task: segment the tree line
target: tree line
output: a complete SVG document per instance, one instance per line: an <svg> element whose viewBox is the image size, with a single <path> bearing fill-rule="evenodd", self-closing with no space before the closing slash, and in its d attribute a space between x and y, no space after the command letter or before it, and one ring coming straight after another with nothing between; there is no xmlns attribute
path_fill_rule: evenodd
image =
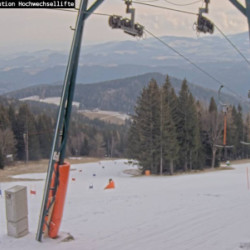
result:
<svg viewBox="0 0 250 250"><path fill-rule="evenodd" d="M160 87L153 78L143 90L137 101L132 119L123 125L109 124L99 120L90 120L75 112L72 113L66 152L66 156L121 157L129 157L137 160L144 171L149 170L154 174L173 174L179 171L186 171L219 166L220 161L224 160L248 158L250 154L250 115L243 116L241 106L229 106L226 115L219 106L212 97L208 106L196 100L190 91L185 78L177 95L174 89L168 76L167 76L164 84ZM42 158L49 158L55 126L55 112L47 107L42 109L34 104L18 103L13 105L8 102L0 105L0 168L3 168L11 160L17 161L38 160ZM226 145L234 146L226 149L223 145L225 114L227 123L227 140Z"/></svg>
<svg viewBox="0 0 250 250"><path fill-rule="evenodd" d="M44 159L49 158L53 139L55 124L55 117L49 112L38 112L38 109L31 108L28 104L25 103L17 106L15 105L0 105L0 169L3 169L5 165L13 161L24 161ZM124 156L125 152L126 137L127 125L121 126L106 123L97 120L91 121L81 115L74 113L72 116L69 131L69 136L66 151L66 156L70 156L117 157Z"/></svg>
<svg viewBox="0 0 250 250"><path fill-rule="evenodd" d="M179 171L185 171L201 169L208 167L218 167L221 160L240 159L249 157L250 147L247 143L250 141L249 128L250 130L250 119L249 114L244 120L241 106L229 106L226 113L222 111L220 106L218 106L212 96L208 107L195 99L189 90L186 79L184 79L178 96L171 84L168 75L164 84L161 88L153 78L149 83L148 86L144 88L136 103L135 111L128 134L128 157L138 160L143 171L149 170L154 174L173 174ZM227 139L226 145L224 145L224 124L225 118L227 123L226 131Z"/></svg>

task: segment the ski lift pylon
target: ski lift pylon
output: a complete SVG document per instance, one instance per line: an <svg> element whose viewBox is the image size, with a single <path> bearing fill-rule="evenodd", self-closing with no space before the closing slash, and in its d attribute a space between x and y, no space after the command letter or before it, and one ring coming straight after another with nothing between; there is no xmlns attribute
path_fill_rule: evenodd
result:
<svg viewBox="0 0 250 250"><path fill-rule="evenodd" d="M224 114L224 123L223 140L223 144L221 145L215 145L215 147L224 149L225 158L227 158L227 149L231 149L235 146L231 145L227 145L227 117L228 105L223 103L222 104L221 97L221 89L225 86L221 85L219 89L218 94L219 103L222 107L222 110Z"/></svg>

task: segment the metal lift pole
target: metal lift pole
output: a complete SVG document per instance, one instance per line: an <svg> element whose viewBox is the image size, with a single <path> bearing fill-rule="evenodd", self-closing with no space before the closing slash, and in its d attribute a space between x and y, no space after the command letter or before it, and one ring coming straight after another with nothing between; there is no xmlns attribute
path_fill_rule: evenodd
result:
<svg viewBox="0 0 250 250"><path fill-rule="evenodd" d="M246 16L248 20L249 32L249 38L250 36L250 0L245 0L246 6L245 8L238 0L229 0L242 14Z"/></svg>
<svg viewBox="0 0 250 250"><path fill-rule="evenodd" d="M81 0L80 6L73 38L66 71L61 99L53 141L49 163L47 173L44 192L40 214L36 238L37 242L42 240L43 227L46 214L46 209L52 176L54 170L54 166L56 162L63 165L65 154L66 145L68 134L68 130L74 94L75 84L77 72L82 37L84 25L84 22L95 10L104 0L98 0L87 10L88 0Z"/></svg>

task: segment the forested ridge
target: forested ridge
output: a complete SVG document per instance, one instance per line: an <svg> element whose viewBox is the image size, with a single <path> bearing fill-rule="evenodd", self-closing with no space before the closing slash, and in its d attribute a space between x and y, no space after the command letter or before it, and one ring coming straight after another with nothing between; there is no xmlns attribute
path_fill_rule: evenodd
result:
<svg viewBox="0 0 250 250"><path fill-rule="evenodd" d="M74 96L74 101L79 102L80 106L80 109L93 109L97 108L103 110L115 111L120 112L133 114L137 98L141 93L142 89L147 86L148 82L152 79L156 80L160 87L164 84L166 76L159 73L150 73L127 78L91 84L77 84ZM18 99L33 96L38 96L42 99L50 97L60 97L62 89L60 85L40 85L16 91L6 94L6 96ZM209 103L211 97L213 96L218 104L217 91L210 90L191 83L188 83L189 88L195 98L207 104ZM222 93L224 101L236 106L241 100L237 99L237 97ZM172 86L178 94L181 88L182 80L169 76ZM245 107L244 108L246 111L249 106L244 103Z"/></svg>
<svg viewBox="0 0 250 250"><path fill-rule="evenodd" d="M250 116L243 114L241 105L229 105L226 116L227 122L227 145L234 146L227 149L223 147L224 123L225 115L222 110L221 105L217 105L214 97L210 98L209 105L195 98L186 80L183 80L177 92L172 84L172 78L167 76L163 84L154 79L144 83L145 86L137 96L137 100L133 113L132 119L125 122L125 125L116 125L97 120L90 120L74 111L71 118L69 138L67 145L67 156L125 157L137 159L143 171L150 170L154 174L174 174L175 172L217 167L221 160L226 160L248 158L250 154L250 146L246 143L250 142ZM53 136L57 111L57 106L32 102L25 103L4 98L0 99L0 168L2 168L12 160L17 161L37 160L49 157ZM111 103L115 106L116 102Z"/></svg>
<svg viewBox="0 0 250 250"><path fill-rule="evenodd" d="M4 168L6 164L12 163L12 161L20 161L37 160L50 157L50 152L54 133L56 114L56 110L54 105L45 105L46 110L37 105L33 106L26 103L11 104L5 101L0 106L0 168ZM106 123L102 121L96 120L91 121L79 114L73 112L71 119L70 129L66 152L67 156L80 156L111 157L122 157L125 153L126 133L128 125L127 124L120 126Z"/></svg>

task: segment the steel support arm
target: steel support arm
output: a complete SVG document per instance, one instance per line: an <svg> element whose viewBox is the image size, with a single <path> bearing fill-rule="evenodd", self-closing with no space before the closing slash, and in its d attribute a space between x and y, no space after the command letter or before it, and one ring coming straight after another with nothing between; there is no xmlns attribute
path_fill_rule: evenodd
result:
<svg viewBox="0 0 250 250"><path fill-rule="evenodd" d="M68 131L73 100L74 94L76 77L77 73L80 50L83 31L84 26L84 22L93 12L104 0L98 0L87 10L88 0L82 0L80 6L73 38L67 66L65 75L63 88L59 110L57 120L51 152L47 173L40 215L38 224L38 228L36 238L39 242L42 239L43 227L46 214L48 198L51 184L52 176L54 169L55 162L59 162L59 164L63 164L65 155L66 145L68 135Z"/></svg>
<svg viewBox="0 0 250 250"><path fill-rule="evenodd" d="M237 1L239 0L229 0L240 12L246 16L246 8L239 2Z"/></svg>
<svg viewBox="0 0 250 250"><path fill-rule="evenodd" d="M249 33L249 37L250 35L250 0L245 0L246 6L245 8L238 0L229 0L241 13L247 17L248 21Z"/></svg>

